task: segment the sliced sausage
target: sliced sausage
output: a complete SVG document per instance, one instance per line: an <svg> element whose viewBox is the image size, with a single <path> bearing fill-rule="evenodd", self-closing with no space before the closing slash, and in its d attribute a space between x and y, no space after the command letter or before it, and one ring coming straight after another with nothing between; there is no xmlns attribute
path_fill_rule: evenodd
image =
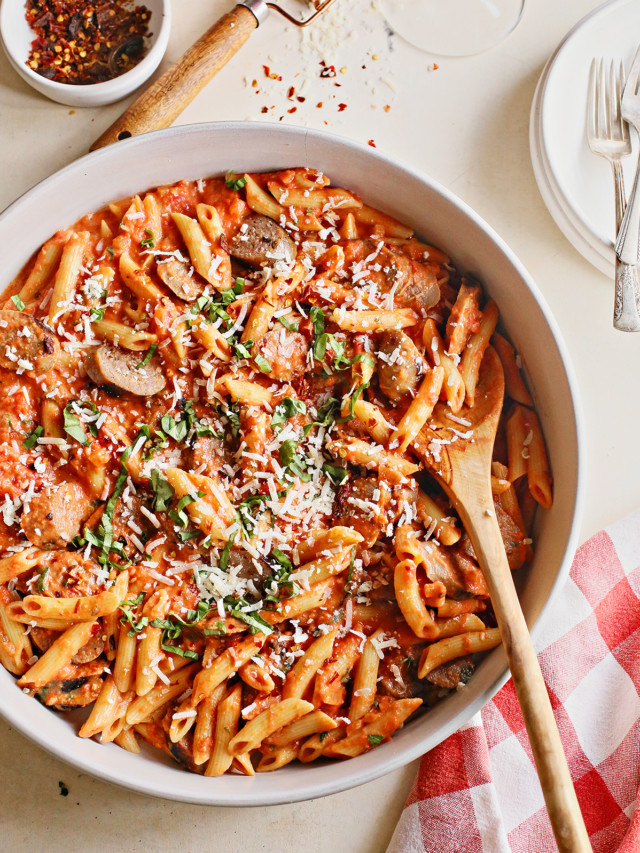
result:
<svg viewBox="0 0 640 853"><path fill-rule="evenodd" d="M181 299L187 302L193 302L203 293L205 286L204 280L198 279L194 276L189 275L189 269L186 264L173 257L167 259L157 263L157 271L158 275L165 285L177 296Z"/></svg>
<svg viewBox="0 0 640 853"><path fill-rule="evenodd" d="M347 481L339 490L337 494L337 516L343 520L345 524L352 527L364 537L364 547L371 547L387 527L390 498L389 489L375 478L355 478Z"/></svg>
<svg viewBox="0 0 640 853"><path fill-rule="evenodd" d="M378 376L380 388L392 402L397 403L408 393L416 390L421 377L427 370L426 361L409 336L398 330L388 330L381 335L378 357Z"/></svg>
<svg viewBox="0 0 640 853"><path fill-rule="evenodd" d="M223 465L227 462L224 442L220 439L208 436L196 439L191 451L189 461L190 470L210 476L215 476Z"/></svg>
<svg viewBox="0 0 640 853"><path fill-rule="evenodd" d="M104 652L105 642L101 633L96 633L71 659L72 664L85 664L95 660Z"/></svg>
<svg viewBox="0 0 640 853"><path fill-rule="evenodd" d="M441 665L430 672L426 677L430 682L440 687L451 689L457 688L459 684L467 684L474 672L475 667L470 657L466 656L457 659L449 663Z"/></svg>
<svg viewBox="0 0 640 853"><path fill-rule="evenodd" d="M21 526L25 534L31 543L42 549L62 549L80 532L81 524L87 509L87 500L81 488L72 482L47 486L31 500L22 515Z"/></svg>
<svg viewBox="0 0 640 853"><path fill-rule="evenodd" d="M258 214L252 214L244 220L239 230L229 243L229 253L240 260L255 266L273 266L276 261L285 261L288 265L296 258L297 250L295 243L283 228L268 217Z"/></svg>
<svg viewBox="0 0 640 853"><path fill-rule="evenodd" d="M48 707L54 707L60 711L68 711L92 704L97 698L103 688L103 679L97 675L89 678L84 677L66 681L51 681L36 693L36 697Z"/></svg>
<svg viewBox="0 0 640 853"><path fill-rule="evenodd" d="M410 280L404 288L396 293L396 302L399 306L411 308L422 316L426 316L428 311L440 301L440 288L435 273L417 261L410 261L412 275Z"/></svg>
<svg viewBox="0 0 640 853"><path fill-rule="evenodd" d="M58 339L42 322L31 316L18 311L0 310L0 367L16 371L31 371L37 375L44 374L53 368L57 362L60 349Z"/></svg>
<svg viewBox="0 0 640 853"><path fill-rule="evenodd" d="M139 353L125 351L115 346L104 344L89 352L85 360L85 369L92 381L98 385L113 387L138 396L151 396L160 392L166 387L166 381L159 364L152 359L148 364L143 367L137 368L141 361Z"/></svg>
<svg viewBox="0 0 640 853"><path fill-rule="evenodd" d="M270 330L259 344L261 352L271 368L267 375L279 381L288 382L297 377L304 375L307 369L307 357L309 346L306 338L300 332L288 332L282 327Z"/></svg>

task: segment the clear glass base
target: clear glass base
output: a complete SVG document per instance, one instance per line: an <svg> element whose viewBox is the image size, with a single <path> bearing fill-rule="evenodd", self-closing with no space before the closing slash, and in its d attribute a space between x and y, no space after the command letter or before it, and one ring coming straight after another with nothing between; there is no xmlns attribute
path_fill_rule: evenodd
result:
<svg viewBox="0 0 640 853"><path fill-rule="evenodd" d="M521 18L525 0L382 0L382 8L391 27L409 43L426 52L441 56L465 56L479 53L498 45L515 27Z"/></svg>

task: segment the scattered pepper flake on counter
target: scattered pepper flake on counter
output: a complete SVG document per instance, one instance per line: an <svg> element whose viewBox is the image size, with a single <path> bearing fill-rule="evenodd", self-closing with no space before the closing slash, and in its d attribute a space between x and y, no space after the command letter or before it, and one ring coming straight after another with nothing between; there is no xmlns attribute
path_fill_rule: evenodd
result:
<svg viewBox="0 0 640 853"><path fill-rule="evenodd" d="M369 139L367 144L372 147L375 148L377 147L375 142L373 139Z"/></svg>
<svg viewBox="0 0 640 853"><path fill-rule="evenodd" d="M147 50L146 41L151 13L145 6L127 6L120 0L97 0L91 3L80 0L27 0L25 17L35 35L27 63L28 67L45 78L67 84L84 85L107 81L119 76L134 67L144 56Z"/></svg>
<svg viewBox="0 0 640 853"><path fill-rule="evenodd" d="M58 782L60 796L67 797L69 793L69 790L65 783L61 781Z"/></svg>

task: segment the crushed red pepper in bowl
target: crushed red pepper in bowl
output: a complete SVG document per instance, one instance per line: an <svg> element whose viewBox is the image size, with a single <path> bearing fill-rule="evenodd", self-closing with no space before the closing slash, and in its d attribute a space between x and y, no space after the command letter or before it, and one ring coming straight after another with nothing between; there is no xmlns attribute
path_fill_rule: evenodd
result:
<svg viewBox="0 0 640 853"><path fill-rule="evenodd" d="M36 35L27 62L28 67L45 78L58 82L77 85L85 85L108 81L125 73L135 66L146 54L148 31L151 13L145 6L133 6L118 0L104 0L96 3L70 0L26 0L26 19Z"/></svg>

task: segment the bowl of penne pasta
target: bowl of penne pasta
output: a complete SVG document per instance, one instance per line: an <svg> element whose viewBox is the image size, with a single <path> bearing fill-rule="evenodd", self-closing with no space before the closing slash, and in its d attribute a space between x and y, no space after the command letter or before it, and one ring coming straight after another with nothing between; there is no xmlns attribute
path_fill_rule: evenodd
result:
<svg viewBox="0 0 640 853"><path fill-rule="evenodd" d="M489 596L472 543L434 473L446 470L450 445L473 438L471 412L490 391L489 362L501 365L506 389L491 471L494 509L528 623L534 631L570 568L581 509L580 416L571 366L556 324L533 281L502 240L469 208L438 184L367 147L320 132L259 122L185 126L135 138L86 156L32 189L0 216L5 257L0 312L0 503L0 714L42 747L85 772L147 794L204 804L247 806L291 802L342 791L395 769L429 750L470 719L505 682L509 674Z"/></svg>

